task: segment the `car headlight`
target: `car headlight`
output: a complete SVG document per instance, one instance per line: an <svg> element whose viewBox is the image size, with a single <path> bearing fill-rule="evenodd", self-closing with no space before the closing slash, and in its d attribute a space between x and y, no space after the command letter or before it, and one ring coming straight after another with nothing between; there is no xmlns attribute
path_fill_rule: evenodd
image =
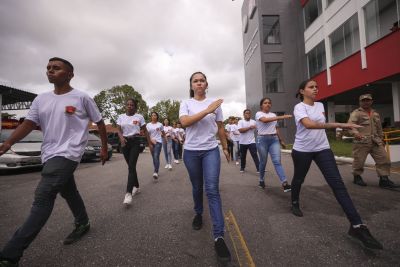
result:
<svg viewBox="0 0 400 267"><path fill-rule="evenodd" d="M86 146L85 149L87 151L94 151L94 148L91 146Z"/></svg>

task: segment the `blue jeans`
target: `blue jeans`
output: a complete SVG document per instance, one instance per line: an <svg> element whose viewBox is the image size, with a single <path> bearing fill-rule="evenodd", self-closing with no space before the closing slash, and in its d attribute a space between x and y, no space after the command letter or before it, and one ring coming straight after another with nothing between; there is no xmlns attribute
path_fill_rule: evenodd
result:
<svg viewBox="0 0 400 267"><path fill-rule="evenodd" d="M175 160L179 160L179 141L176 141L172 140L172 147L174 158Z"/></svg>
<svg viewBox="0 0 400 267"><path fill-rule="evenodd" d="M267 135L261 136L260 134L257 138L257 146L258 152L260 159L260 163L259 167L260 175L259 174L260 181L264 181L265 171L266 163L267 165L268 153L269 153L276 172L279 177L281 184L287 181L283 168L281 164L281 155L279 139L276 135L271 136Z"/></svg>
<svg viewBox="0 0 400 267"><path fill-rule="evenodd" d="M252 157L257 170L258 172L260 163L259 160L257 153L257 148L255 143L250 143L252 144L240 144L241 165L240 169L243 170L244 170L246 166L246 162L247 150L250 150L250 153Z"/></svg>
<svg viewBox="0 0 400 267"><path fill-rule="evenodd" d="M233 145L233 151L232 153L233 157L233 161L237 161L238 160L239 152L239 142L237 141L232 141Z"/></svg>
<svg viewBox="0 0 400 267"><path fill-rule="evenodd" d="M294 165L294 174L291 186L291 192L292 204L298 205L299 201L300 190L311 164L313 160L317 164L329 186L331 187L336 199L339 203L344 211L348 219L352 225L362 224L362 221L351 199L343 182L336 163L333 152L329 149L316 152L300 152L292 149L292 157Z"/></svg>
<svg viewBox="0 0 400 267"><path fill-rule="evenodd" d="M157 173L159 172L160 160L160 155L162 147L162 143L157 142L154 146L153 144L153 149L152 156L153 160L154 172Z"/></svg>
<svg viewBox="0 0 400 267"><path fill-rule="evenodd" d="M79 163L65 158L57 156L45 162L42 172L42 177L35 191L34 199L30 213L23 225L16 231L11 239L6 245L1 253L1 257L7 259L18 262L22 256L25 249L30 245L47 221L51 214L54 206L54 203L58 193L65 199L75 219L75 224L84 224L88 223L88 216L82 199L77 189L74 178L74 172Z"/></svg>
<svg viewBox="0 0 400 267"><path fill-rule="evenodd" d="M172 140L171 138L167 138L167 141L163 140L163 149L166 162L166 164L171 164L172 160Z"/></svg>
<svg viewBox="0 0 400 267"><path fill-rule="evenodd" d="M203 183L204 185L208 201L210 214L213 225L213 234L214 238L224 236L224 219L222 211L222 205L219 190L219 179L221 162L219 148L217 147L210 150L184 150L183 159L185 165L188 171L192 185L192 191L194 203L194 211L198 214L203 214Z"/></svg>

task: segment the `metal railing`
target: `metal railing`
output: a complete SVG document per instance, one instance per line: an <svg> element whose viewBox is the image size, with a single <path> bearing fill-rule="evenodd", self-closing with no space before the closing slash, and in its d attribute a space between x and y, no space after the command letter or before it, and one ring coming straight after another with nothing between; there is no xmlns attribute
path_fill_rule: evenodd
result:
<svg viewBox="0 0 400 267"><path fill-rule="evenodd" d="M384 136L384 140L386 144L386 150L389 161L390 159L390 144L389 146L390 141L395 141L400 140L400 135L400 130L395 130L391 131L387 131L383 132ZM389 137L391 136L395 135L393 134L399 134L397 137Z"/></svg>

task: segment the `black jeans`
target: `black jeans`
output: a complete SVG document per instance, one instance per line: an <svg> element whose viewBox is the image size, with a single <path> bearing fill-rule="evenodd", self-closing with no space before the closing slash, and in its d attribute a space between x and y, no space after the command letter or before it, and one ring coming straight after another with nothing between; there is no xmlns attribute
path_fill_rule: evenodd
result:
<svg viewBox="0 0 400 267"><path fill-rule="evenodd" d="M362 221L351 199L343 182L336 163L333 152L329 149L316 152L300 152L292 149L292 157L294 165L294 174L291 186L291 192L292 204L298 205L299 201L300 190L311 164L313 160L321 171L325 179L332 190L337 200L341 206L352 225L362 224Z"/></svg>
<svg viewBox="0 0 400 267"><path fill-rule="evenodd" d="M65 158L57 156L48 160L44 165L42 172L42 177L35 191L35 195L32 207L29 216L21 227L16 231L11 239L6 245L1 253L1 257L7 259L14 261L19 261L23 254L23 251L30 245L47 221L52 212L55 200L58 193L66 200L74 216L76 224L84 224L88 223L88 216L82 199L77 189L73 174L79 163Z"/></svg>
<svg viewBox="0 0 400 267"><path fill-rule="evenodd" d="M232 162L233 160L233 142L231 140L227 140L228 149Z"/></svg>
<svg viewBox="0 0 400 267"><path fill-rule="evenodd" d="M138 139L134 137L132 138L127 138L127 142L125 146L121 148L125 159L128 165L128 180L127 185L126 192L131 193L133 189L133 187L135 187L139 188L139 184L137 174L136 168L137 162L139 155L140 144L139 139Z"/></svg>
<svg viewBox="0 0 400 267"><path fill-rule="evenodd" d="M247 145L243 144L240 144L241 165L241 170L244 170L246 166L246 162L247 150L249 150L255 164L257 171L259 171L259 160L257 152L257 148L255 143L252 143Z"/></svg>

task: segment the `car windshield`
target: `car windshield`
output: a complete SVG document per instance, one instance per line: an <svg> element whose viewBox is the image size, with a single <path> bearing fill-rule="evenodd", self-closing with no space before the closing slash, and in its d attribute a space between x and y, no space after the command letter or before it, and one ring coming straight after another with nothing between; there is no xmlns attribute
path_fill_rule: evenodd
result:
<svg viewBox="0 0 400 267"><path fill-rule="evenodd" d="M90 134L89 132L88 139L90 141L100 141L100 138L93 134Z"/></svg>
<svg viewBox="0 0 400 267"><path fill-rule="evenodd" d="M43 135L41 131L37 130L33 130L32 132L28 134L28 135L18 142L19 143L39 143L43 142ZM14 130L10 130L2 129L0 135L0 142L2 143L7 139L9 138L11 134Z"/></svg>

